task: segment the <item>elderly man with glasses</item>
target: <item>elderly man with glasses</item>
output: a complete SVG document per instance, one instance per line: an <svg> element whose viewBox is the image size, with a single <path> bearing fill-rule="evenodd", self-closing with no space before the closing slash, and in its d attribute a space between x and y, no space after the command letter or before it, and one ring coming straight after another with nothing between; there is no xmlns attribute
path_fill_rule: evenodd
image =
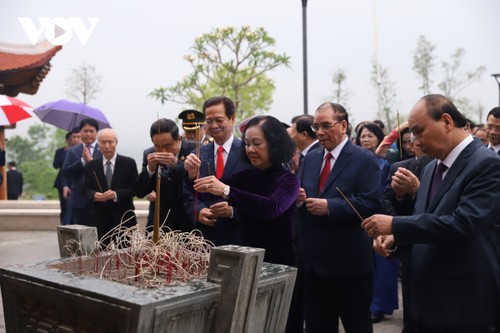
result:
<svg viewBox="0 0 500 333"><path fill-rule="evenodd" d="M370 316L370 305L372 297L372 276L374 265L371 239L361 231L360 226L362 219L380 210L380 172L375 155L351 142L346 134L348 127L348 114L342 105L331 103L324 103L315 112L312 128L323 148L319 148L306 155L298 172L302 187L298 202L299 239L304 268L305 313L307 332L338 332L338 323L341 319L346 332L372 332L372 324Z"/></svg>

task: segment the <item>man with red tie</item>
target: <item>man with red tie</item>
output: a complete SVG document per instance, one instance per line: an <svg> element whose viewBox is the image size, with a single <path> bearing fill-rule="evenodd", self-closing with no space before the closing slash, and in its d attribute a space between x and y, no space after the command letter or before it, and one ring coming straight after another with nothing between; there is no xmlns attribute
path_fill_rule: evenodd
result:
<svg viewBox="0 0 500 333"><path fill-rule="evenodd" d="M331 103L324 103L316 110L312 127L324 149L317 148L306 155L298 172L302 187L298 202L298 233L303 265L306 328L308 333L323 332L338 332L339 317L341 319L346 332L372 332L372 324L370 316L370 306L372 298L372 276L374 265L371 240L360 227L362 221L358 213L363 217L369 216L380 209L380 171L374 154L351 143L346 134L348 126L348 114L342 105Z"/></svg>
<svg viewBox="0 0 500 333"><path fill-rule="evenodd" d="M233 128L235 121L235 111L234 104L230 98L221 96L212 98L204 102L203 111L205 117L207 134L215 140L200 147L200 157L193 153L187 157L184 165L189 174L190 179L212 175L216 175L220 179L251 166L249 162L243 158L244 148L242 141L233 135ZM185 188L185 207L189 215L197 222L197 226L202 232L205 238L209 239L217 245L234 244L241 244L241 226L237 218L237 212L223 198L206 193L195 194L191 182L187 182ZM194 166L193 159L202 162L199 170Z"/></svg>

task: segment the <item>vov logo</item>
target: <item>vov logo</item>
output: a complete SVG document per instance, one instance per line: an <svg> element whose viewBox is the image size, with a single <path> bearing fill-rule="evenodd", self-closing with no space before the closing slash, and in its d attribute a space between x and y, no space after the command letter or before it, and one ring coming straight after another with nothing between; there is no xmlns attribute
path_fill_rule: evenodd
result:
<svg viewBox="0 0 500 333"><path fill-rule="evenodd" d="M63 45L72 40L74 33L78 38L83 46L85 45L100 19L96 17L88 17L88 27L84 24L81 18L75 17L61 18L63 17L38 17L38 28L31 18L27 17L18 17L19 22L26 33L31 43L34 45L38 42L43 33L44 33L47 40L54 45Z"/></svg>

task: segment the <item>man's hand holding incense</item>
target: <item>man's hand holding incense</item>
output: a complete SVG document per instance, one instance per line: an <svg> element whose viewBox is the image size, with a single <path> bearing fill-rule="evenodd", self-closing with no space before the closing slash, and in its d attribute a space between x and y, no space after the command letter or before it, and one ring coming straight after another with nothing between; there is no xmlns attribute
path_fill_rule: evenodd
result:
<svg viewBox="0 0 500 333"><path fill-rule="evenodd" d="M189 179L193 179L197 177L199 170L201 166L201 161L198 156L194 155L196 154L190 153L186 158L184 162L184 167L188 174Z"/></svg>
<svg viewBox="0 0 500 333"><path fill-rule="evenodd" d="M375 214L367 218L363 221L361 226L367 233L371 238L375 238L382 235L388 235L392 234L392 225L393 217L388 215Z"/></svg>

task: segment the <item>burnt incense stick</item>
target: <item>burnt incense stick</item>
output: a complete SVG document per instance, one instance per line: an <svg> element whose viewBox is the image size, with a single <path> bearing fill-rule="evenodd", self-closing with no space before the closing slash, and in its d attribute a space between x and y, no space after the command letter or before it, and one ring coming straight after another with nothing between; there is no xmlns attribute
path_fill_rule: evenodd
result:
<svg viewBox="0 0 500 333"><path fill-rule="evenodd" d="M363 218L353 205L340 189L337 186L336 188L337 190L342 196L355 212L358 216L360 219L362 223L364 219Z"/></svg>
<svg viewBox="0 0 500 333"><path fill-rule="evenodd" d="M198 158L200 157L200 150L201 142L199 137L200 135L200 130L201 126L200 123L197 123L195 133L196 140L196 144L195 153Z"/></svg>
<svg viewBox="0 0 500 333"><path fill-rule="evenodd" d="M160 210L161 180L161 176L162 168L158 163L157 168L157 174L155 188L156 193L155 206L153 222L153 241L156 245L159 239L160 227ZM161 137L159 118L159 114L157 111L157 125L158 137ZM160 140L160 147L162 147L162 144Z"/></svg>
<svg viewBox="0 0 500 333"><path fill-rule="evenodd" d="M95 171L93 171L95 178L96 181L98 186L101 193L103 193L103 191L99 181L97 175Z"/></svg>
<svg viewBox="0 0 500 333"><path fill-rule="evenodd" d="M400 123L399 110L397 110L397 124L398 128L399 144L400 160L402 160L402 139L401 134Z"/></svg>

